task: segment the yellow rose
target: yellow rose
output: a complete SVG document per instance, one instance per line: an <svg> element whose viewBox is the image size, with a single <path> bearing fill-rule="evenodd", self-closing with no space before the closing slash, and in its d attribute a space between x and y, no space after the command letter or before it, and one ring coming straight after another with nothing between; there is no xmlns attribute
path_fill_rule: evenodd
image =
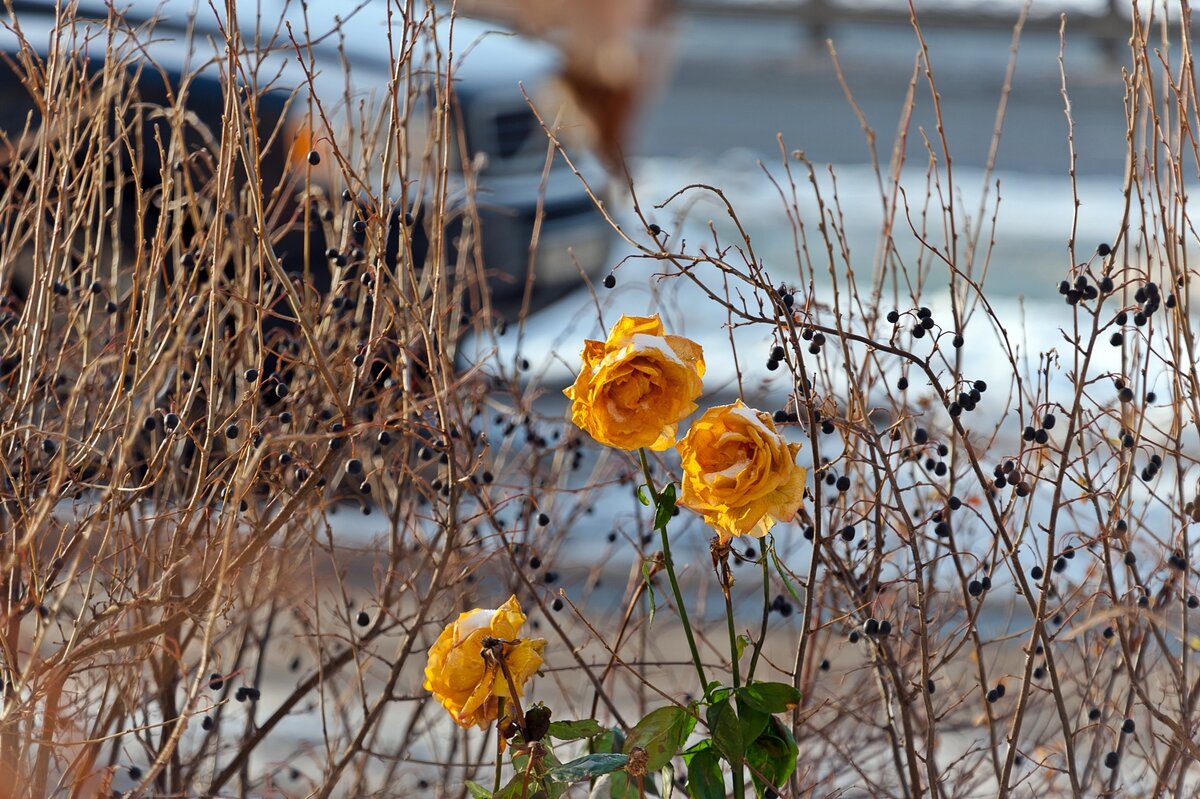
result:
<svg viewBox="0 0 1200 799"><path fill-rule="evenodd" d="M747 535L762 538L777 521L789 521L801 506L806 482L806 470L794 463L801 445L788 443L777 430L770 416L739 403L711 408L697 420L677 447L682 457L682 491L678 504L700 513L724 543L735 536Z"/></svg>
<svg viewBox="0 0 1200 799"><path fill-rule="evenodd" d="M503 659L518 695L523 695L523 686L542 665L545 641L541 639L519 639L518 635L526 618L514 595L498 609L476 609L463 613L441 633L429 652L424 685L462 727L478 726L483 729L498 718L498 698L509 698L511 693L508 681L496 663L483 655L484 639L493 638L502 642Z"/></svg>
<svg viewBox="0 0 1200 799"><path fill-rule="evenodd" d="M700 395L705 368L701 347L690 339L665 335L659 316L645 317L622 316L612 330L606 342L587 340L582 354L583 366L574 385L563 393L572 400L572 421L600 443L619 449L630 450L647 447L653 450L665 450L674 443L678 422L696 410L695 399Z"/></svg>

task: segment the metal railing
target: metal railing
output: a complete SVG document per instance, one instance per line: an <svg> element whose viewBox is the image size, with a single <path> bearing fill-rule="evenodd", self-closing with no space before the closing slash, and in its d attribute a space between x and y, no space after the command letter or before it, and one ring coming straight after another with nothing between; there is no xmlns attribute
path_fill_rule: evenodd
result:
<svg viewBox="0 0 1200 799"><path fill-rule="evenodd" d="M879 0L875 3L851 5L835 0L677 0L678 7L685 13L793 20L817 39L823 39L829 26L839 24L909 25L910 13L905 0ZM923 28L948 27L968 29L1012 30L1018 16L1018 9L1012 4L997 10L995 4L980 1L974 8L940 7L923 8L916 2L917 14ZM1131 21L1130 0L1108 0L1101 10L1092 12L1082 10L1066 12L1068 29L1078 35L1090 36L1107 45L1117 45L1129 38ZM1060 10L1044 10L1046 4L1034 3L1025 25L1028 31L1057 31L1060 24Z"/></svg>

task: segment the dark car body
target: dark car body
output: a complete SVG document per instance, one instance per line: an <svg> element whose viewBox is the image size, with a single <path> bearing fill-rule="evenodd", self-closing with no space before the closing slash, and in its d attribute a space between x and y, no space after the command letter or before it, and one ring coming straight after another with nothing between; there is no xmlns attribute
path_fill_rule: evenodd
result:
<svg viewBox="0 0 1200 799"><path fill-rule="evenodd" d="M529 279L533 308L580 284L580 272L595 276L605 269L612 234L577 175L547 147L547 139L527 99L553 78L557 58L551 48L467 19L430 27L431 52L452 48L464 54L455 61L452 100L458 151L449 161L448 207L441 211L450 243L445 260L456 262L464 218L471 220L470 256L476 257L494 303L512 308L524 297ZM324 118L319 132L304 94L347 90L368 109L387 101L380 90L392 76L385 31L404 22L389 14L387 2L369 2L347 10L311 3L305 14L298 3L264 1L244 4L238 20L244 40L260 43L270 33L270 44L259 57L278 60L277 77L267 89L256 91L256 128L264 141L257 175L239 174L240 180L285 187L276 216L297 220L296 231L278 233L273 245L286 269L304 274L319 292L329 290L331 277L323 254L330 248L352 248L354 241L326 241L326 228L307 220L298 234L304 210L285 206L303 168L293 140L307 136L325 163L304 173L333 197L347 191L363 213L385 216L390 224L387 257L393 259L405 243L422 260L421 246L429 239L428 187L399 192L395 175L373 174L370 185L346 186L322 141L339 135L355 114L343 108ZM99 4L81 3L69 25L75 38L65 42L52 0L18 0L8 31L0 31L0 130L13 142L28 128L37 129L43 109L29 80L28 55L49 60L56 47L68 47L92 79L100 79L113 48L102 32L120 26L142 43L123 49L122 68L140 109L184 107L191 120L181 154L176 141L172 164L160 156L170 132L163 115L144 111L138 121L140 146L116 155L120 170L133 177L120 190L137 193L160 182L165 171L211 168L211 159L194 155L206 145L204 131L218 131L233 87L218 68L227 22L206 5L186 2L125 2L114 11ZM297 70L295 50L281 34L282 21L309 30L310 69ZM129 241L153 234L156 222L152 207L143 218L123 215L120 233ZM607 176L587 151L578 154L576 166L596 190L603 190ZM27 268L11 270L13 286L19 290L35 277ZM378 47L349 48L345 40L379 41ZM21 180L20 174L5 173L3 180Z"/></svg>

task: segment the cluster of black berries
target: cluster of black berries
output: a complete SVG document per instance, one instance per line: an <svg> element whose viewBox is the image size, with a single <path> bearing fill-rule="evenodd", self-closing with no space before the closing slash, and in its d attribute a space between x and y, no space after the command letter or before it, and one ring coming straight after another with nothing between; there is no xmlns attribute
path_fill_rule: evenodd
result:
<svg viewBox="0 0 1200 799"><path fill-rule="evenodd" d="M887 636L892 635L892 623L886 619L877 619L872 617L863 622L863 635L874 636Z"/></svg>
<svg viewBox="0 0 1200 799"><path fill-rule="evenodd" d="M977 598L992 587L992 582L989 575L985 574L980 578L970 580L967 587L969 595Z"/></svg>
<svg viewBox="0 0 1200 799"><path fill-rule="evenodd" d="M918 321L913 330L914 337L919 338L924 336L926 331L932 328L934 325L932 318L932 311L926 307L920 307L917 312L917 317ZM893 309L886 314L886 319L889 323L894 325L898 324L901 315L898 310Z"/></svg>
<svg viewBox="0 0 1200 799"><path fill-rule="evenodd" d="M1114 387L1118 393L1118 398L1121 403L1126 404L1133 402L1134 398L1133 390L1126 384L1123 378L1117 377L1113 382Z"/></svg>
<svg viewBox="0 0 1200 799"><path fill-rule="evenodd" d="M259 689L252 687L240 686L235 693L235 700L238 702L244 702L248 700L254 702L258 701L261 697L261 693Z"/></svg>
<svg viewBox="0 0 1200 799"><path fill-rule="evenodd" d="M845 492L849 490L851 486L851 479L846 475L837 476L830 470L826 472L825 479L826 485L836 487L839 492Z"/></svg>
<svg viewBox="0 0 1200 799"><path fill-rule="evenodd" d="M780 410L776 410L773 415L773 421L777 424L794 424L799 422L799 417L797 412L793 411L787 411L782 409Z"/></svg>
<svg viewBox="0 0 1200 799"><path fill-rule="evenodd" d="M801 338L805 341L811 342L808 348L809 353L815 355L819 354L823 345L826 343L826 338L823 333L815 332L810 329L805 329L801 334Z"/></svg>
<svg viewBox="0 0 1200 799"><path fill-rule="evenodd" d="M1099 286L1090 284L1086 275L1080 274L1073 282L1066 280L1061 281L1058 288L1059 293L1064 296L1068 305L1076 305L1082 300L1093 300L1100 296L1101 292L1108 293L1112 291L1113 285L1112 279L1106 276L1101 279Z"/></svg>
<svg viewBox="0 0 1200 799"><path fill-rule="evenodd" d="M1043 445L1048 442L1048 431L1052 429L1056 423L1056 417L1052 414L1046 414L1042 420L1041 426L1037 429L1032 426L1025 426L1022 437L1025 442L1035 442Z"/></svg>
<svg viewBox="0 0 1200 799"><path fill-rule="evenodd" d="M780 301L789 312L793 308L795 300L793 291L783 284L782 284L775 289Z"/></svg>
<svg viewBox="0 0 1200 799"><path fill-rule="evenodd" d="M987 388L986 382L978 380L968 386L964 386L965 390L959 392L955 400L951 401L948 406L948 411L954 418L965 412L971 412L976 408Z"/></svg>
<svg viewBox="0 0 1200 799"><path fill-rule="evenodd" d="M885 636L890 634L891 630L891 623L886 620L878 620L872 617L870 617L862 624L861 629L854 629L849 632L848 639L850 643L857 643L863 634L870 636Z"/></svg>
<svg viewBox="0 0 1200 799"><path fill-rule="evenodd" d="M785 351L783 347L777 345L773 347L766 363L766 368L771 371L776 370L785 357Z"/></svg>
<svg viewBox="0 0 1200 799"><path fill-rule="evenodd" d="M1140 476L1143 481L1147 482L1153 479L1161 468L1162 464L1162 458L1157 454L1152 454L1148 463L1141 471Z"/></svg>
<svg viewBox="0 0 1200 799"><path fill-rule="evenodd" d="M783 618L788 618L794 613L794 608L791 602L787 600L782 594L775 596L770 607L771 611L779 613Z"/></svg>
<svg viewBox="0 0 1200 799"><path fill-rule="evenodd" d="M930 520L934 526L934 532L936 536L942 538L949 537L952 532L952 528L949 518L949 511L938 510L931 515Z"/></svg>
<svg viewBox="0 0 1200 799"><path fill-rule="evenodd" d="M941 458L948 457L949 449L946 444L942 443L936 446L937 457L928 454L924 460L924 468L940 477L945 476L948 472L948 466ZM913 440L917 446L905 451L904 457L909 460L919 460L922 453L920 449L929 443L929 432L923 428L918 428L914 434Z"/></svg>
<svg viewBox="0 0 1200 799"><path fill-rule="evenodd" d="M1134 297L1139 306L1132 319L1134 325L1138 327L1144 326L1152 315L1163 306L1164 302L1158 285L1152 281L1147 283L1136 291ZM1114 321L1117 325L1124 326L1129 322L1129 314L1123 310L1116 314ZM1110 339L1110 343L1117 347L1124 342L1124 334L1119 331L1114 333ZM1172 293L1166 297L1165 304L1167 308L1174 308L1177 303L1176 295Z"/></svg>
<svg viewBox="0 0 1200 799"><path fill-rule="evenodd" d="M1055 560L1052 568L1055 573L1061 573L1066 570L1069 561L1075 558L1075 549L1068 547Z"/></svg>
<svg viewBox="0 0 1200 799"><path fill-rule="evenodd" d="M1003 698L1006 692L1005 684L1001 682L997 684L994 688L988 690L986 697L987 701L993 704Z"/></svg>
<svg viewBox="0 0 1200 799"><path fill-rule="evenodd" d="M1150 281L1136 291L1134 297L1135 301L1140 305L1139 309L1134 315L1134 324L1141 327L1154 313L1162 307L1163 301L1159 288L1156 283ZM1168 308L1173 308L1176 304L1176 298L1173 292L1166 299L1165 303Z"/></svg>
<svg viewBox="0 0 1200 799"><path fill-rule="evenodd" d="M918 339L922 338L936 326L930 309L923 306L916 310L916 324L912 327L911 332L914 338ZM900 321L900 313L896 310L891 310L886 316L887 321L894 325ZM964 344L964 337L960 334L955 334L952 341L954 348L961 348ZM902 378L901 381L906 384L899 386L901 390L905 389L907 381Z"/></svg>
<svg viewBox="0 0 1200 799"><path fill-rule="evenodd" d="M1007 486L1015 487L1017 496L1022 497L1028 496L1031 492L1031 484L1024 479L1018 464L1010 459L995 467L993 474L995 479L994 484L997 489L1001 489Z"/></svg>

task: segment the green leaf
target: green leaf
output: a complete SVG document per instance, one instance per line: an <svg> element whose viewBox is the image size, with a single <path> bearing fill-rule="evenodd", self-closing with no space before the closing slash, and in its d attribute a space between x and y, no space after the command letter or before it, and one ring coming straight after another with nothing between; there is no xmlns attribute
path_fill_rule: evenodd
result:
<svg viewBox="0 0 1200 799"><path fill-rule="evenodd" d="M651 504L650 492L646 485L640 485L637 490L636 495L639 501L645 506L649 507Z"/></svg>
<svg viewBox="0 0 1200 799"><path fill-rule="evenodd" d="M725 799L726 795L724 776L721 768L719 755L709 746L685 758L687 768L687 784L688 796L692 799Z"/></svg>
<svg viewBox="0 0 1200 799"><path fill-rule="evenodd" d="M558 740L568 741L589 738L594 738L605 734L609 731L593 719L584 719L576 721L563 721L551 722L548 731L549 736Z"/></svg>
<svg viewBox="0 0 1200 799"><path fill-rule="evenodd" d="M541 784L535 777L530 776L527 781L524 774L519 772L512 780L503 787L494 795L494 799L521 799L525 797L531 799L544 798L546 794Z"/></svg>
<svg viewBox="0 0 1200 799"><path fill-rule="evenodd" d="M763 731L772 715L750 706L740 694L736 702L737 713L740 721L741 739L744 742L754 741Z"/></svg>
<svg viewBox="0 0 1200 799"><path fill-rule="evenodd" d="M787 591L797 605L803 607L804 601L791 583L783 566L779 560L778 555L773 545L770 548L770 554L778 575Z"/></svg>
<svg viewBox="0 0 1200 799"><path fill-rule="evenodd" d="M655 529L665 529L672 518L676 503L676 490L673 483L668 483L659 496L656 505L656 510L654 524Z"/></svg>
<svg viewBox="0 0 1200 799"><path fill-rule="evenodd" d="M465 784L472 799L491 799L492 793L489 789L485 788L477 783L468 780Z"/></svg>
<svg viewBox="0 0 1200 799"><path fill-rule="evenodd" d="M711 680L706 687L706 701L710 703L715 703L728 696L732 693L733 688L723 685L719 680Z"/></svg>
<svg viewBox="0 0 1200 799"><path fill-rule="evenodd" d="M771 717L768 727L764 731L747 749L746 759L752 768L752 778L759 796L765 796L768 785L777 788L784 786L795 770L798 754L798 748L788 727L775 717Z"/></svg>
<svg viewBox="0 0 1200 799"><path fill-rule="evenodd" d="M695 719L682 708L674 706L665 706L652 711L633 728L626 740L623 749L627 754L635 747L642 747L647 753L646 772L658 771L677 753L695 725Z"/></svg>
<svg viewBox="0 0 1200 799"><path fill-rule="evenodd" d="M613 799L639 799L637 790L629 778L627 773L621 771L612 773L603 778L609 780L609 796Z"/></svg>
<svg viewBox="0 0 1200 799"><path fill-rule="evenodd" d="M629 759L628 754L600 753L586 755L554 768L547 772L547 779L555 782L566 783L573 783L592 779L601 775L610 773L624 768Z"/></svg>
<svg viewBox="0 0 1200 799"><path fill-rule="evenodd" d="M651 776L643 777L643 788L640 793L635 779L631 779L626 771L617 771L599 778L608 781L609 796L613 799L642 799L659 796L658 788Z"/></svg>
<svg viewBox="0 0 1200 799"><path fill-rule="evenodd" d="M735 768L741 765L744 754L744 745L741 735L741 727L733 706L727 697L709 706L707 713L707 720L714 746Z"/></svg>
<svg viewBox="0 0 1200 799"><path fill-rule="evenodd" d="M649 605L648 612L647 624L652 624L656 608L656 601L653 589L653 583L651 579L651 563L648 561L642 563L642 571Z"/></svg>
<svg viewBox="0 0 1200 799"><path fill-rule="evenodd" d="M591 752L620 752L622 751L625 738L622 730L618 727L613 727L593 739L590 748Z"/></svg>
<svg viewBox="0 0 1200 799"><path fill-rule="evenodd" d="M746 648L751 642L748 636L740 633L736 638L736 659L740 661Z"/></svg>
<svg viewBox="0 0 1200 799"><path fill-rule="evenodd" d="M755 709L770 714L783 713L800 702L801 692L791 685L777 682L756 682L739 689L739 696L745 700L746 704Z"/></svg>

